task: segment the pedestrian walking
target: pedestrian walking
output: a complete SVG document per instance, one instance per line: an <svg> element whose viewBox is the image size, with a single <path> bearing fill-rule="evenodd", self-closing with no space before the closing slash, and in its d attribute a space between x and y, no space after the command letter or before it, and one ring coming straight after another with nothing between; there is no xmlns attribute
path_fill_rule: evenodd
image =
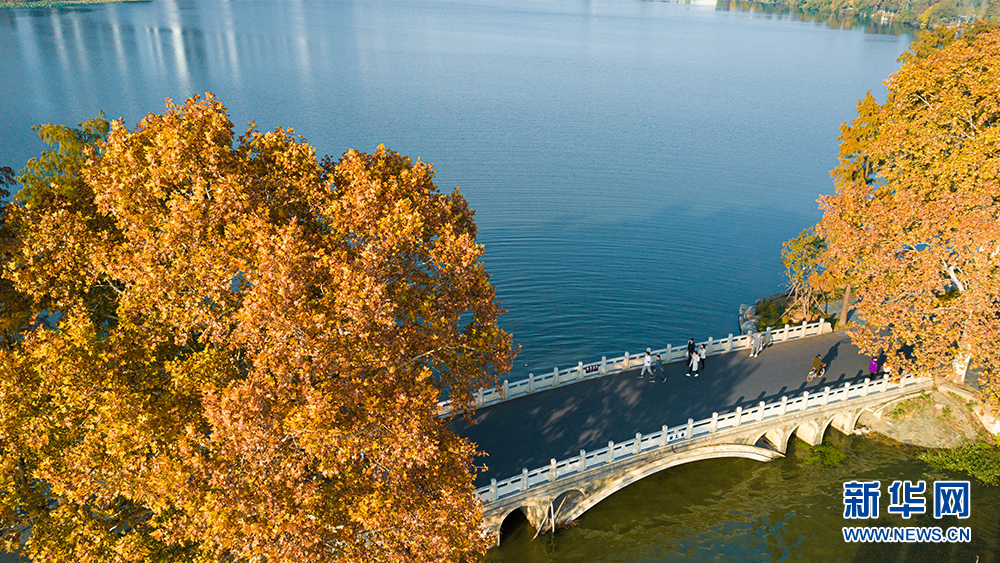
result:
<svg viewBox="0 0 1000 563"><path fill-rule="evenodd" d="M816 354L813 360L812 364L811 369L807 377L807 382L811 382L814 378L824 376L826 364L822 360L820 354Z"/></svg>
<svg viewBox="0 0 1000 563"><path fill-rule="evenodd" d="M653 374L651 364L651 349L647 348L643 361L643 366L639 376L640 379L646 374L648 373L652 381Z"/></svg>
<svg viewBox="0 0 1000 563"><path fill-rule="evenodd" d="M707 350L705 344L701 344L698 350L698 354L700 361L701 367L704 368L705 362L707 355Z"/></svg>
<svg viewBox="0 0 1000 563"><path fill-rule="evenodd" d="M700 355L696 352L691 354L689 362L689 373L686 375L690 376L694 373L694 377L698 377L699 371Z"/></svg>
<svg viewBox="0 0 1000 563"><path fill-rule="evenodd" d="M762 350L763 346L763 338L762 333L758 332L751 334L751 346L750 357L757 357Z"/></svg>
<svg viewBox="0 0 1000 563"><path fill-rule="evenodd" d="M869 368L870 377L874 377L878 372L878 361L876 356L872 356L870 361Z"/></svg>
<svg viewBox="0 0 1000 563"><path fill-rule="evenodd" d="M660 354L657 354L653 370L654 370L654 374L659 373L662 378L665 384L666 380L665 373L662 360Z"/></svg>
<svg viewBox="0 0 1000 563"><path fill-rule="evenodd" d="M687 346L686 358L689 362L691 357L695 352L696 348L694 339L690 338Z"/></svg>

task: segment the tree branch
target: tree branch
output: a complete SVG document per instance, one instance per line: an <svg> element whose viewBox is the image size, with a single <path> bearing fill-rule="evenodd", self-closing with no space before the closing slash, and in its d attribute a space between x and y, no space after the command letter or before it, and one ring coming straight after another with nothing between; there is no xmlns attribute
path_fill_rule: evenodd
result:
<svg viewBox="0 0 1000 563"><path fill-rule="evenodd" d="M956 274L954 265L952 265L943 260L942 261L942 265L951 280L956 286L960 293L964 292L966 288L965 284L960 280L958 278Z"/></svg>

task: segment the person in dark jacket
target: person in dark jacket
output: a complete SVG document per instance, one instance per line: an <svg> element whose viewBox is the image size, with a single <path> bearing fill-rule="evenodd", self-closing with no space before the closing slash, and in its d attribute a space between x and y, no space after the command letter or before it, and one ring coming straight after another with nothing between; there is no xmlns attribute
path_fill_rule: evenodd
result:
<svg viewBox="0 0 1000 563"><path fill-rule="evenodd" d="M818 377L822 377L825 372L826 364L822 362L820 354L816 354L815 358L814 358L812 363L811 370L808 375L807 382L811 382L814 378Z"/></svg>

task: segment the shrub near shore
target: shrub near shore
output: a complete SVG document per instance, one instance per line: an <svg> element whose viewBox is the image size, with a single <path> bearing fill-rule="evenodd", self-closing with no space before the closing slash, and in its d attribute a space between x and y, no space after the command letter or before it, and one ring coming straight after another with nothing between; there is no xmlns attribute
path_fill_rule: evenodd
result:
<svg viewBox="0 0 1000 563"><path fill-rule="evenodd" d="M957 448L948 450L936 450L919 453L918 458L936 467L946 470L966 473L986 485L997 485L1000 481L1000 450L994 437L984 433L979 439L967 443Z"/></svg>

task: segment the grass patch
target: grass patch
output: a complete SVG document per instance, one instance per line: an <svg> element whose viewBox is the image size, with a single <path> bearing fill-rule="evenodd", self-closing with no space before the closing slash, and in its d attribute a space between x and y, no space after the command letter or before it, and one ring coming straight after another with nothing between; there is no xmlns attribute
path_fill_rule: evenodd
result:
<svg viewBox="0 0 1000 563"><path fill-rule="evenodd" d="M964 405L969 412L973 412L975 407L975 400L967 400L963 397L957 393L953 391L948 391L949 396L950 396L957 402Z"/></svg>
<svg viewBox="0 0 1000 563"><path fill-rule="evenodd" d="M755 306L759 319L757 323L759 332L767 329L767 327L780 328L789 322L788 318L786 314L787 310L785 303L788 299L783 297L776 301L772 301L763 299L756 301Z"/></svg>
<svg viewBox="0 0 1000 563"><path fill-rule="evenodd" d="M825 467L833 467L838 465L847 457L844 453L831 443L830 439L826 438L822 444L814 446L810 446L811 456L806 459L806 463L813 464L820 464Z"/></svg>
<svg viewBox="0 0 1000 563"><path fill-rule="evenodd" d="M951 417L951 411L950 407L944 406L941 413L937 418L939 420L945 420Z"/></svg>
<svg viewBox="0 0 1000 563"><path fill-rule="evenodd" d="M758 331L764 331L769 327L776 329L782 328L786 325L798 325L801 321L796 322L791 319L793 309L798 310L790 297L779 297L776 301L762 299L757 301L754 306L758 316L757 327ZM822 318L835 327L838 319L835 315L827 315L817 304L810 309L809 322Z"/></svg>
<svg viewBox="0 0 1000 563"><path fill-rule="evenodd" d="M918 454L918 458L935 467L946 470L964 472L986 485L997 485L1000 481L1000 448L996 444L982 440L975 440L967 443L957 448L949 450L928 451Z"/></svg>
<svg viewBox="0 0 1000 563"><path fill-rule="evenodd" d="M925 392L918 396L899 402L889 414L892 419L896 420L908 414L918 412L931 404L931 395Z"/></svg>

